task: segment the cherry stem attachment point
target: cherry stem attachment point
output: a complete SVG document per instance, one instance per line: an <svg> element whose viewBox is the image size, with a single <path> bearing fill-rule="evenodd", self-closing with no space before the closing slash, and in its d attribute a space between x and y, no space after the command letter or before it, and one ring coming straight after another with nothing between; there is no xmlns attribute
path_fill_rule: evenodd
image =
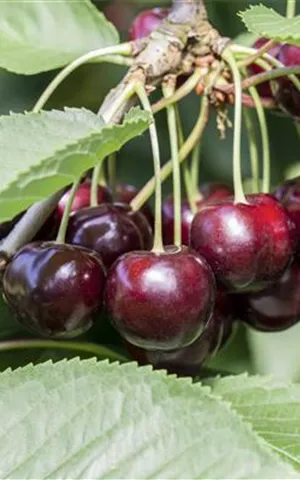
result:
<svg viewBox="0 0 300 480"><path fill-rule="evenodd" d="M62 82L64 80L75 70L82 65L93 60L99 59L98 61L130 66L132 63L131 59L123 57L122 55L129 56L132 54L132 44L129 42L121 44L103 48L91 51L77 58L58 73L50 83L46 89L42 94L34 106L32 111L36 113L41 110L54 92Z"/></svg>
<svg viewBox="0 0 300 480"><path fill-rule="evenodd" d="M166 107L167 109L167 116L169 133L171 154L173 169L173 188L174 210L174 245L180 248L182 243L181 232L181 184L180 165L178 151L178 140L176 118L176 113L174 105L170 105ZM166 99L170 98L174 93L176 80L174 78L170 78L163 86L163 94Z"/></svg>
<svg viewBox="0 0 300 480"><path fill-rule="evenodd" d="M255 104L260 128L262 141L263 161L263 176L262 189L263 193L269 193L270 189L270 148L268 130L265 112L261 102L260 97L257 91L254 87L250 87L249 92L253 99Z"/></svg>
<svg viewBox="0 0 300 480"><path fill-rule="evenodd" d="M223 59L227 62L232 72L235 89L235 100L234 123L233 155L233 171L234 193L234 203L248 203L244 194L243 188L241 166L241 139L242 117L242 84L241 75L234 57L230 49L231 48L226 48L222 54Z"/></svg>
<svg viewBox="0 0 300 480"><path fill-rule="evenodd" d="M68 200L65 207L63 215L61 221L58 233L56 238L56 242L59 243L64 243L70 215L72 206L75 196L76 193L81 180L80 176L73 184L69 194Z"/></svg>
<svg viewBox="0 0 300 480"><path fill-rule="evenodd" d="M53 349L68 350L86 353L91 354L102 359L107 358L112 361L127 362L128 358L119 353L112 350L104 346L91 343L79 342L65 341L45 340L41 339L35 340L27 340L18 340L6 341L0 342L0 352L3 351L17 350L37 348L40 349Z"/></svg>
<svg viewBox="0 0 300 480"><path fill-rule="evenodd" d="M146 111L150 113L152 117L152 122L149 127L149 130L151 143L153 158L155 185L155 218L154 239L152 251L159 252L163 252L164 248L162 238L162 191L160 175L160 153L158 137L156 126L151 107L144 85L139 81L135 83L135 90L144 109ZM132 208L135 209L131 203Z"/></svg>

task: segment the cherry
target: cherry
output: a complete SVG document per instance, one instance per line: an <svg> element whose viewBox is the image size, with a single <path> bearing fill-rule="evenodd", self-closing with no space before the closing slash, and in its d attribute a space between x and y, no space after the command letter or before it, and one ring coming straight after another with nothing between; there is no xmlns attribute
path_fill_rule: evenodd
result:
<svg viewBox="0 0 300 480"><path fill-rule="evenodd" d="M43 336L55 338L67 337L71 338L80 334L91 326L94 316L101 308L103 291L105 280L105 271L100 258L96 253L78 247L50 242L36 242L23 247L15 256L7 267L3 279L3 291L5 299L17 316L21 324L27 327L33 332Z"/></svg>
<svg viewBox="0 0 300 480"><path fill-rule="evenodd" d="M226 343L232 331L232 311L231 304L228 297L222 293L218 293L216 303L212 317L202 334L190 345L183 348L170 351L150 350L146 350L126 342L125 345L131 356L141 365L151 364L157 369L167 369L169 373L174 373L178 375L189 375L193 376L199 373L199 368L203 363L216 354L220 347Z"/></svg>
<svg viewBox="0 0 300 480"><path fill-rule="evenodd" d="M129 32L129 37L131 42L149 35L156 29L157 29L169 13L169 9L157 8L146 10L137 15L132 24L131 28Z"/></svg>
<svg viewBox="0 0 300 480"><path fill-rule="evenodd" d="M285 209L278 201L269 195L247 195L248 204L241 203L235 204L231 201L225 201L205 206L196 215L191 226L191 246L208 261L214 272L218 282L231 291L264 289L268 282L274 281L283 274L291 259L294 249L294 225L289 218Z"/></svg>
<svg viewBox="0 0 300 480"><path fill-rule="evenodd" d="M190 344L199 337L209 322L214 304L215 292L215 284L214 277L210 268L205 261L198 255L184 247L180 249L170 245L165 252L158 253L151 251L132 252L120 257L109 271L105 292L105 306L113 324L122 337L133 344L147 349L172 350L186 346Z"/></svg>
<svg viewBox="0 0 300 480"><path fill-rule="evenodd" d="M232 190L225 185L218 183L207 183L200 186L199 198L196 203L198 210L208 202L225 199L232 195ZM165 199L162 206L163 216L163 234L164 244L169 245L173 243L174 233L174 202L173 195ZM181 206L181 225L182 245L189 245L190 230L194 215L191 210L189 202L187 199L183 199Z"/></svg>
<svg viewBox="0 0 300 480"><path fill-rule="evenodd" d="M261 331L279 331L287 329L299 321L300 317L300 259L296 258L292 264L285 272L281 278L267 289L260 292L242 296L240 311L240 318L245 321L254 328Z"/></svg>
<svg viewBox="0 0 300 480"><path fill-rule="evenodd" d="M300 121L300 93L289 79L285 77L283 77L278 80L278 90L276 94L276 99L278 103L284 111L293 116L296 120ZM278 57L281 62L287 67L295 66L300 65L300 47L295 45L285 44L281 46Z"/></svg>
<svg viewBox="0 0 300 480"><path fill-rule="evenodd" d="M271 89L270 82L264 82L256 86L259 93L262 97L274 97ZM265 70L256 64L251 64L248 68L251 75L256 75L265 71ZM267 53L275 58L279 57L278 56L281 44L277 42ZM259 49L263 47L270 39L263 37L261 37L254 42L253 47Z"/></svg>
<svg viewBox="0 0 300 480"><path fill-rule="evenodd" d="M153 243L153 232L151 227L147 219L144 214L140 211L135 211L131 209L130 205L122 203L116 203L115 201L114 205L121 211L126 213L129 218L133 221L138 228L141 234L142 238L142 249L151 250Z"/></svg>
<svg viewBox="0 0 300 480"><path fill-rule="evenodd" d="M138 192L137 188L131 185L127 184L119 184L116 186L115 197L118 202L129 204L133 199L134 199ZM154 225L154 217L151 209L148 203L144 204L140 210L146 218L148 221L152 229L153 229Z"/></svg>
<svg viewBox="0 0 300 480"><path fill-rule="evenodd" d="M100 255L106 267L109 268L118 257L124 253L134 250L139 250L143 248L143 239L139 229L133 220L128 214L117 205L111 204L103 204L96 207L85 208L74 213L70 218L66 239L67 243L78 245L97 251Z"/></svg>
<svg viewBox="0 0 300 480"><path fill-rule="evenodd" d="M79 185L74 198L71 209L71 213L77 211L90 205L91 187L91 182L85 181ZM102 185L98 185L98 203L108 203L112 201L112 197L110 192L106 187ZM61 220L67 203L70 195L71 190L68 190L62 197L59 202L56 213L59 222Z"/></svg>
<svg viewBox="0 0 300 480"><path fill-rule="evenodd" d="M294 223L296 228L295 230L297 245L298 243L298 250L300 246L300 177L298 177L287 181L277 187L274 193L275 198L277 198L286 208L291 219Z"/></svg>

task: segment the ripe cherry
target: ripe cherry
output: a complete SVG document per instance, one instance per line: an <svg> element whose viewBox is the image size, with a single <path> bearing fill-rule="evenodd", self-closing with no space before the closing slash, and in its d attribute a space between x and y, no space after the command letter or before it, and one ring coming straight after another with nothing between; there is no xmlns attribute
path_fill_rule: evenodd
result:
<svg viewBox="0 0 300 480"><path fill-rule="evenodd" d="M125 343L126 348L132 357L141 365L151 364L155 369L165 369L170 373L174 373L178 375L189 375L193 376L199 373L199 369L201 365L217 353L219 349L228 339L232 331L232 311L230 303L227 296L218 293L215 307L211 318L202 334L190 345L183 348L170 351L150 350L146 350L126 342Z"/></svg>
<svg viewBox="0 0 300 480"><path fill-rule="evenodd" d="M105 292L105 306L113 324L122 337L134 345L153 350L172 350L189 345L199 337L209 322L214 305L215 293L215 282L211 269L201 257L184 247L180 249L170 245L165 252L132 252L120 257L109 271Z"/></svg>
<svg viewBox="0 0 300 480"><path fill-rule="evenodd" d="M131 185L127 184L119 184L116 186L115 197L116 201L123 203L127 203L128 204L134 199L138 192L137 188ZM152 211L150 207L147 203L145 203L140 210L146 218L148 221L152 229L153 229L154 225L154 217Z"/></svg>
<svg viewBox="0 0 300 480"><path fill-rule="evenodd" d="M265 290L261 292L248 294L243 296L240 303L240 318L245 321L254 328L261 331L269 331L271 332L284 330L290 327L299 321L300 317L300 259L296 258L292 264L288 268L280 279Z"/></svg>
<svg viewBox="0 0 300 480"><path fill-rule="evenodd" d="M96 253L78 247L50 242L36 242L26 246L17 253L8 266L3 277L3 291L5 299L17 316L21 324L28 328L34 333L51 338L74 337L87 330L92 324L94 316L102 306L102 296L105 280L105 271L100 258Z"/></svg>
<svg viewBox="0 0 300 480"><path fill-rule="evenodd" d="M168 9L158 8L154 8L152 9L146 10L142 12L135 18L133 22L129 34L130 41L134 41L149 35L156 29L157 29L168 14Z"/></svg>
<svg viewBox="0 0 300 480"><path fill-rule="evenodd" d="M232 190L226 185L218 183L207 183L200 186L199 192L199 196L196 202L197 208L199 209L207 203L213 201L221 200L232 195ZM173 196L169 196L164 201L162 206L163 218L163 234L164 244L169 245L173 243L174 235L174 201ZM183 199L181 203L181 225L182 245L189 245L190 230L194 215L191 210L189 202L187 199Z"/></svg>
<svg viewBox="0 0 300 480"><path fill-rule="evenodd" d="M277 187L274 193L275 198L277 198L285 207L291 219L295 225L295 231L298 251L300 247L300 177L298 177L287 181Z"/></svg>
<svg viewBox="0 0 300 480"><path fill-rule="evenodd" d="M96 207L86 208L78 211L73 214L70 219L66 237L67 243L82 246L94 250L99 253L105 266L109 268L116 259L124 253L134 250L139 250L143 248L143 239L139 229L133 220L127 213L114 204L103 204Z"/></svg>
<svg viewBox="0 0 300 480"><path fill-rule="evenodd" d="M257 85L257 89L259 93L262 97L273 97L272 91L271 89L270 82L265 82ZM248 68L251 75L256 75L265 71L265 70L256 64L251 64ZM281 44L277 43L272 46L267 53L275 58L279 57L278 56ZM263 37L261 37L254 42L253 47L259 49L263 47L270 39Z"/></svg>
<svg viewBox="0 0 300 480"><path fill-rule="evenodd" d="M268 282L274 281L281 276L288 265L294 251L294 225L289 218L287 213L283 206L270 195L247 195L248 204L241 203L235 204L231 201L225 201L203 207L200 212L196 214L191 227L191 246L208 261L216 276L217 281L231 291L264 289Z"/></svg>
<svg viewBox="0 0 300 480"><path fill-rule="evenodd" d="M129 218L133 221L138 228L141 234L142 238L142 249L147 250L151 250L153 243L153 232L151 227L147 219L144 214L140 211L136 211L132 210L128 204L124 203L113 203L121 211L126 213Z"/></svg>
<svg viewBox="0 0 300 480"><path fill-rule="evenodd" d="M294 85L289 79L285 77L281 77L278 81L278 90L276 94L276 99L278 103L284 111L293 116L296 120L300 121L300 93ZM296 66L300 66L300 47L295 45L285 44L281 46L278 57L281 62L287 67Z"/></svg>

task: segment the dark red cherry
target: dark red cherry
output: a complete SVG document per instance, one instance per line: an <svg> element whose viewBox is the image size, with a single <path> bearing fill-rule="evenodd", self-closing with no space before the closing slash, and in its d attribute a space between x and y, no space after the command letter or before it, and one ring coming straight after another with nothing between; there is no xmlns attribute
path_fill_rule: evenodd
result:
<svg viewBox="0 0 300 480"><path fill-rule="evenodd" d="M257 87L259 94L263 97L273 97L272 91L271 89L270 82L265 82L258 85ZM265 71L265 70L256 64L251 64L248 68L250 75L256 75ZM275 58L279 57L278 56L281 44L277 42L267 53ZM261 37L254 42L253 47L259 49L263 47L270 39L263 37Z"/></svg>
<svg viewBox="0 0 300 480"><path fill-rule="evenodd" d="M109 272L105 292L105 305L113 324L122 337L131 343L146 349L174 350L188 345L198 338L208 324L214 306L215 288L214 277L210 268L200 256L190 251L185 247L181 249L171 246L164 253L146 252L131 252L118 259Z"/></svg>
<svg viewBox="0 0 300 480"><path fill-rule="evenodd" d="M123 211L117 206L113 204L103 204L96 207L85 208L74 213L70 219L66 237L67 243L82 246L94 250L100 254L105 266L109 268L116 259L124 253L134 250L139 250L143 248L143 241L141 233L135 223L127 214L127 212Z"/></svg>
<svg viewBox="0 0 300 480"><path fill-rule="evenodd" d="M242 296L240 315L241 320L245 321L254 328L261 331L271 331L271 332L284 330L292 326L300 320L300 259L296 258L292 264L288 268L280 279L265 290L261 292Z"/></svg>
<svg viewBox="0 0 300 480"><path fill-rule="evenodd" d="M295 230L297 245L297 249L300 250L300 177L298 177L287 181L277 187L274 193L275 198L277 198L285 207L291 219L295 225Z"/></svg>
<svg viewBox="0 0 300 480"><path fill-rule="evenodd" d="M160 8L155 8L146 10L137 15L133 22L129 32L129 38L131 42L149 35L156 29L157 29L168 14L168 9Z"/></svg>
<svg viewBox="0 0 300 480"><path fill-rule="evenodd" d="M276 93L276 99L280 107L289 114L295 118L293 119L300 121L300 93L297 89L289 79L285 77L278 79L278 89ZM295 45L285 44L281 46L278 57L281 62L287 67L300 66L300 47Z"/></svg>
<svg viewBox="0 0 300 480"><path fill-rule="evenodd" d="M294 251L294 225L289 218L287 212L279 202L269 195L247 195L248 204L239 203L235 204L231 201L225 201L203 207L196 215L193 221L191 229L191 246L208 261L216 276L217 281L231 291L264 289L268 282L274 281L281 276L288 265Z"/></svg>
<svg viewBox="0 0 300 480"><path fill-rule="evenodd" d="M137 188L131 185L127 184L119 184L116 186L115 197L115 198L118 202L130 204L130 202L134 199L138 192ZM140 210L141 211L148 221L152 229L154 228L154 217L151 209L148 203L144 204Z"/></svg>
<svg viewBox="0 0 300 480"><path fill-rule="evenodd" d="M138 228L141 234L143 242L142 243L142 249L147 250L151 250L153 246L153 232L151 227L147 219L144 214L140 211L136 211L132 210L129 204L123 203L116 203L115 201L114 205L122 211L126 213L129 218L133 221Z"/></svg>
<svg viewBox="0 0 300 480"><path fill-rule="evenodd" d="M17 316L21 324L28 328L34 333L51 338L74 337L87 330L92 324L94 316L102 306L102 296L105 280L105 271L100 258L96 253L73 246L48 242L28 244L18 252L7 267L3 279L3 293L7 302Z"/></svg>
<svg viewBox="0 0 300 480"><path fill-rule="evenodd" d="M215 182L206 182L208 183L201 184L199 188L200 195L199 199L197 203L198 207L201 207L203 201L211 202L215 202L221 200L227 199L227 198L232 196L233 192L232 188L224 184Z"/></svg>
<svg viewBox="0 0 300 480"><path fill-rule="evenodd" d="M219 349L228 339L232 330L232 309L228 307L231 305L226 295L218 293L215 307L211 318L202 334L190 345L183 348L170 351L150 350L146 350L126 342L125 343L126 348L132 357L141 365L151 364L155 369L165 369L170 373L174 373L178 375L189 375L193 376L199 373L199 369L202 364L216 354Z"/></svg>
<svg viewBox="0 0 300 480"><path fill-rule="evenodd" d="M88 180L79 185L72 204L71 212L74 212L90 206L91 184ZM98 204L107 203L112 202L112 197L108 189L102 185L98 185ZM62 217L67 203L70 195L70 189L62 197L58 203L57 212L58 220L60 221Z"/></svg>

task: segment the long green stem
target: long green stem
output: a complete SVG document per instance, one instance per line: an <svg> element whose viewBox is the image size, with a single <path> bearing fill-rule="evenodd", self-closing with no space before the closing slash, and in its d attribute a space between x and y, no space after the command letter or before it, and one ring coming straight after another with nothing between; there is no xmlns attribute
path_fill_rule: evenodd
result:
<svg viewBox="0 0 300 480"><path fill-rule="evenodd" d="M234 124L233 154L233 177L234 185L235 203L247 203L243 190L241 166L241 138L242 116L242 86L241 75L233 55L230 49L226 48L222 55L223 59L227 62L232 72L235 88L235 101Z"/></svg>
<svg viewBox="0 0 300 480"><path fill-rule="evenodd" d="M137 94L140 100L145 111L148 111L152 116L152 122L149 128L152 149L155 183L155 223L154 234L153 251L158 252L163 252L164 250L162 238L162 191L160 175L160 154L158 136L155 122L154 118L152 114L151 106L143 84L137 81L135 88Z"/></svg>
<svg viewBox="0 0 300 480"><path fill-rule="evenodd" d="M90 200L90 204L93 208L94 207L98 206L98 191L99 181L103 167L104 159L102 159L95 167L93 171L91 187Z"/></svg>
<svg viewBox="0 0 300 480"><path fill-rule="evenodd" d="M125 65L131 65L131 60L122 56L123 55L131 55L132 51L132 47L130 43L121 44L91 51L77 58L57 74L37 101L32 111L37 112L42 109L50 97L62 82L75 70L80 66L95 59L102 62L108 61L107 62Z"/></svg>
<svg viewBox="0 0 300 480"><path fill-rule="evenodd" d="M35 348L44 349L53 349L68 350L80 352L89 353L100 358L108 358L114 361L124 362L128 361L128 358L104 346L91 343L78 342L66 341L60 341L37 339L39 340L16 340L0 342L0 352L5 351L27 349Z"/></svg>
<svg viewBox="0 0 300 480"><path fill-rule="evenodd" d="M199 141L203 133L208 121L209 115L209 100L205 95L202 100L200 112L199 116L195 125L192 131L182 147L179 152L179 161L181 162L185 160ZM143 205L149 198L153 193L155 189L155 178L153 177L148 181L131 202L131 206L133 210L139 210ZM172 170L172 162L170 159L163 167L160 171L160 180L163 181L171 174Z"/></svg>
<svg viewBox="0 0 300 480"><path fill-rule="evenodd" d="M260 189L259 178L259 159L258 154L257 141L253 122L249 111L246 107L244 110L244 116L248 139L249 150L251 163L252 183L252 187L253 193L258 193Z"/></svg>
<svg viewBox="0 0 300 480"><path fill-rule="evenodd" d="M296 0L287 0L286 5L286 17L289 18L293 18L295 16L296 12Z"/></svg>
<svg viewBox="0 0 300 480"><path fill-rule="evenodd" d="M173 188L174 210L174 243L177 247L181 247L182 240L181 235L181 186L180 165L178 151L178 142L176 118L176 114L175 109L173 105L169 105L167 108L167 114L168 124L170 143L171 157L173 166ZM174 92L174 84L169 83L164 85L163 86L163 93L166 99L170 98Z"/></svg>
<svg viewBox="0 0 300 480"><path fill-rule="evenodd" d="M262 105L259 94L258 94L256 89L253 87L249 89L249 92L252 97L255 104L256 109L258 117L260 128L262 141L263 159L263 178L262 191L265 193L269 193L270 189L270 148L268 130L266 118L265 111Z"/></svg>
<svg viewBox="0 0 300 480"><path fill-rule="evenodd" d="M69 194L69 197L65 207L62 219L60 225L56 240L57 243L64 243L70 215L72 206L75 196L77 190L81 180L80 176L73 184L73 185Z"/></svg>
<svg viewBox="0 0 300 480"><path fill-rule="evenodd" d="M199 192L198 188L199 174L200 156L201 146L199 142L195 147L192 154L191 169L191 177L193 189L194 198L196 198Z"/></svg>
<svg viewBox="0 0 300 480"><path fill-rule="evenodd" d="M114 195L116 191L116 152L115 152L111 154L108 159L108 180L109 186L113 194Z"/></svg>

